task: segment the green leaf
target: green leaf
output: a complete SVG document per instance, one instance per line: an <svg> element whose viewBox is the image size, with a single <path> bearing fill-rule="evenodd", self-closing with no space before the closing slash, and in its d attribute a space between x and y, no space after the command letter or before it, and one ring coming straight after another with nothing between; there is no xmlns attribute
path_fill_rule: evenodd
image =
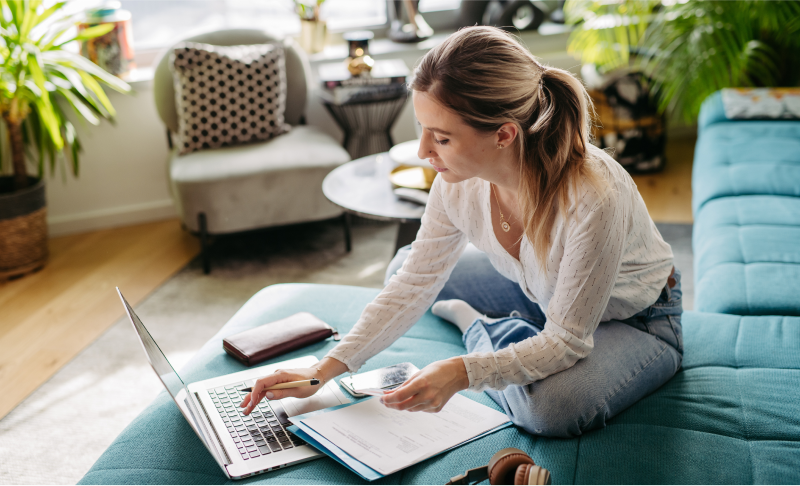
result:
<svg viewBox="0 0 800 486"><path fill-rule="evenodd" d="M77 54L60 50L54 51L43 52L41 58L75 69L80 72L83 71L96 77L101 81L116 90L123 93L127 93L131 91L130 86L119 78L110 74L89 60Z"/></svg>
<svg viewBox="0 0 800 486"><path fill-rule="evenodd" d="M85 84L94 95L103 107L108 113L110 118L116 117L116 113L111 103L102 87L91 75L81 71L79 73Z"/></svg>
<svg viewBox="0 0 800 486"><path fill-rule="evenodd" d="M35 23L38 25L47 19L55 13L62 9L67 2L57 2L46 10L36 18Z"/></svg>
<svg viewBox="0 0 800 486"><path fill-rule="evenodd" d="M62 95L77 113L85 118L90 124L97 126L100 122L99 118L95 115L91 108L87 107L75 94L68 90L63 89L59 89L58 93Z"/></svg>
<svg viewBox="0 0 800 486"><path fill-rule="evenodd" d="M107 23L90 27L80 31L75 37L62 42L56 46L60 47L70 42L87 40L104 35L111 31L115 28L115 24L111 23Z"/></svg>

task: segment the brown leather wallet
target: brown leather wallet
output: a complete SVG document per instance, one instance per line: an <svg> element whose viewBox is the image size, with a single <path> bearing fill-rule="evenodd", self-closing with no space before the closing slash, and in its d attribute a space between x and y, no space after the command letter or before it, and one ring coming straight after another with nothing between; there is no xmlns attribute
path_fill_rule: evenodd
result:
<svg viewBox="0 0 800 486"><path fill-rule="evenodd" d="M251 366L272 358L326 339L332 335L337 342L340 338L338 332L333 328L315 316L307 312L300 312L289 317L259 326L255 328L227 337L223 339L223 347L225 351L246 365Z"/></svg>

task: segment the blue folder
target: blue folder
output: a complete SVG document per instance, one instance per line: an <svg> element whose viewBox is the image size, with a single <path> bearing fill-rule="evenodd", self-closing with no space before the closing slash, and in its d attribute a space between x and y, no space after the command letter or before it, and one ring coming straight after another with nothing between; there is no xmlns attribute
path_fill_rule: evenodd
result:
<svg viewBox="0 0 800 486"><path fill-rule="evenodd" d="M368 481L373 481L384 477L384 475L370 468L344 451L301 421L305 419L359 403L358 401L308 413L289 418L295 424L287 427L287 429L353 472ZM439 454L443 453L512 425L509 421L495 428L468 440L440 452Z"/></svg>

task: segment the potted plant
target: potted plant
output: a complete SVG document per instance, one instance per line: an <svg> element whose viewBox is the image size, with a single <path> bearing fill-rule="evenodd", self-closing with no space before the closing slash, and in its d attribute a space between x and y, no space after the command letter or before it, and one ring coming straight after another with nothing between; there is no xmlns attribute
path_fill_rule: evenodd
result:
<svg viewBox="0 0 800 486"><path fill-rule="evenodd" d="M101 25L75 32L77 17L65 12L66 2L57 3L48 8L43 8L41 0L10 1L0 0L0 109L6 134L0 145L9 147L10 161L3 160L2 168L10 166L13 175L0 177L0 279L18 276L42 267L47 259L47 231L43 176L47 164L53 173L58 162L68 163L74 175L78 176L80 144L74 126L65 115L64 107L69 107L78 117L96 125L103 119L113 119L115 112L100 83L122 92L131 91L128 85L66 47L71 43L106 34L114 25Z"/></svg>
<svg viewBox="0 0 800 486"><path fill-rule="evenodd" d="M321 52L324 48L327 32L326 22L320 19L320 9L325 0L294 0L296 9L301 21L301 29L299 41L301 47L309 53L314 53Z"/></svg>
<svg viewBox="0 0 800 486"><path fill-rule="evenodd" d="M653 81L652 91L660 112L669 114L671 119L694 123L704 99L717 90L728 87L758 87L797 86L800 82L800 1L744 1L633 0L599 1L568 0L565 6L566 21L577 26L569 40L568 50L584 63L594 63L602 74L620 68L640 71Z"/></svg>

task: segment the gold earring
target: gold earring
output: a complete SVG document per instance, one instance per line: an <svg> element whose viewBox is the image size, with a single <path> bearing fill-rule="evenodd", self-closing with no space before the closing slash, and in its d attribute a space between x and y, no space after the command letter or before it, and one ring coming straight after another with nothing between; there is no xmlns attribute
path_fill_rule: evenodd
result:
<svg viewBox="0 0 800 486"><path fill-rule="evenodd" d="M501 144L498 144L497 147L497 149L501 149L505 147Z"/></svg>

